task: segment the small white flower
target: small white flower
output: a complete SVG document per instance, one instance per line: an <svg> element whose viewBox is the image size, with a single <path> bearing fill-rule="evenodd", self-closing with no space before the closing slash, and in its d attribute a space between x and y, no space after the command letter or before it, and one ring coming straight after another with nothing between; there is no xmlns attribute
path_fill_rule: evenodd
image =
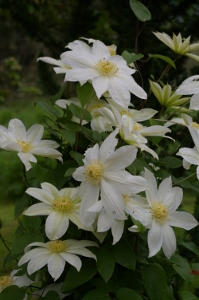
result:
<svg viewBox="0 0 199 300"><path fill-rule="evenodd" d="M147 180L149 188L146 191L146 197L150 208L145 211L143 209L143 217L146 220L145 227L149 228L148 236L149 256L150 257L154 256L161 248L168 259L173 255L176 249L176 238L173 230L171 226L178 227L189 230L198 225L198 223L194 217L189 213L182 211L175 211L181 203L183 195L182 189L178 187L172 187L171 177L165 178L160 184L158 189L157 185L156 180L152 172L145 168L145 179ZM148 217L146 216L148 211ZM142 218L140 220L142 223Z"/></svg>
<svg viewBox="0 0 199 300"><path fill-rule="evenodd" d="M26 210L23 214L28 216L43 215L48 215L46 220L45 229L47 237L51 240L55 240L60 238L64 235L68 228L69 224L69 220L76 224L80 228L84 228L79 218L80 200L78 192L78 188L66 188L59 190L54 186L49 183L45 182L41 184L41 188L27 188L26 193L41 201L43 203L38 203L33 205Z"/></svg>
<svg viewBox="0 0 199 300"><path fill-rule="evenodd" d="M1 125L0 126L0 148L10 151L14 151L18 152L18 155L22 162L25 166L27 172L31 167L30 161L36 163L37 161L34 155L37 155L45 157L54 158L62 161L62 154L55 149L59 147L59 144L52 140L41 140L44 132L44 128L42 125L36 124L30 127L26 133L26 129L24 125L19 119L13 119L9 121L8 129Z"/></svg>
<svg viewBox="0 0 199 300"><path fill-rule="evenodd" d="M145 92L135 81L130 74L136 73L134 69L129 68L125 60L120 55L111 55L110 51L105 44L100 41L96 40L92 43L92 47L81 41L74 41L71 48L71 43L68 45L71 50L66 52L61 55L61 61L72 68L66 72L65 81L78 81L82 84L90 80L96 92L98 99L106 92L109 92L113 100L124 107L128 106L130 102L130 92L134 94L139 98L146 99L147 96Z"/></svg>
<svg viewBox="0 0 199 300"><path fill-rule="evenodd" d="M181 83L181 84L176 91L176 94L191 95L192 95L191 99L190 100L190 105L189 109L194 110L199 110L199 75L195 75L190 77L189 77Z"/></svg>
<svg viewBox="0 0 199 300"><path fill-rule="evenodd" d="M60 277L64 270L65 264L66 262L74 266L78 272L81 268L82 263L80 259L77 255L80 255L91 258L96 259L96 256L89 250L84 247L97 247L98 245L94 242L86 240L79 240L81 241L69 239L64 241L60 240L50 241L46 243L36 242L29 244L25 249L25 254L21 258L18 263L19 267L20 266L28 262L27 269L29 276L46 265L48 266L48 271L54 280L55 281ZM35 246L37 248L30 249Z"/></svg>
<svg viewBox="0 0 199 300"><path fill-rule="evenodd" d="M30 280L26 274L20 276L14 275L20 270L13 270L10 275L8 275L0 276L0 293L6 288L9 286L15 285L19 287L19 288L26 287L30 286L34 281ZM26 294L23 300L27 300L27 294Z"/></svg>
<svg viewBox="0 0 199 300"><path fill-rule="evenodd" d="M80 218L85 226L89 226L95 221L95 215L87 210L98 201L100 196L105 210L111 217L113 214L116 219L123 220L125 219L124 206L122 195L127 190L131 193L137 193L146 189L147 185L145 179L140 176L133 176L124 169L131 164L136 157L137 149L132 146L124 146L114 151L118 141L115 137L118 132L117 129L107 137L100 147L97 143L93 148L89 148L85 153L85 157L83 160L84 166L77 168L73 175L74 179L82 182L79 189L79 194L82 200L80 211Z"/></svg>

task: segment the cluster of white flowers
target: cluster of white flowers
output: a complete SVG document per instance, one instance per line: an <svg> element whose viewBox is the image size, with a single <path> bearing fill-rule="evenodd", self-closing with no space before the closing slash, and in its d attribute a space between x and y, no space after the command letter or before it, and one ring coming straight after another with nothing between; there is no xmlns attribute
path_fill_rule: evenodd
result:
<svg viewBox="0 0 199 300"><path fill-rule="evenodd" d="M136 160L139 151L144 151L153 156L153 161L158 160L158 155L149 145L148 136L152 137L171 138L167 133L171 133L169 126L176 123L184 124L189 130L195 144L194 149L180 148L177 154L183 157L183 166L188 169L191 164L197 165L197 176L199 180L199 127L194 126L189 116L183 115L183 119L173 119L170 123L163 125L147 125L149 120L156 115L157 111L149 108L144 108L136 110L131 102L131 93L138 98L147 99L147 93L138 85L132 76L136 71L127 64L123 57L117 54L115 45L107 46L100 41L89 39L88 42L77 40L67 45L68 50L62 54L59 61L49 57L41 57L40 60L54 65L55 73L65 73L65 81L74 82L79 82L82 87L87 81L91 84L96 94L83 108L88 110L92 116L91 129L108 135L102 142L92 145L85 151L82 165L76 168L72 175L75 184L58 190L57 187L47 182L41 182L41 188L31 186L25 191L28 195L33 197L36 202L25 210L23 214L27 216L45 216L45 242L34 242L25 247L25 253L20 259L18 263L20 267L27 263L27 273L31 275L46 266L54 281L60 278L65 268L66 262L75 267L78 272L81 268L82 263L78 255L96 260L96 255L85 247L98 247L97 242L86 240L65 239L70 222L76 225L78 229L92 232L102 243L110 229L114 245L120 240L123 234L126 220L135 220L141 223L148 232L149 257L156 255L161 248L168 259L176 252L176 238L172 226L179 227L189 230L199 224L190 213L175 210L181 205L183 190L179 187L172 187L171 177L164 178L158 187L154 174L146 167L139 175L133 175L126 169ZM0 125L0 147L5 150L17 152L27 171L32 167L31 163L37 163L35 155L57 159L62 163L62 154L57 149L60 145L53 140L41 140L45 128L40 125L33 125L27 132L22 122L16 118L9 122L8 129ZM174 94L168 84L162 89L158 83L150 81L151 90L163 106L179 106L189 101L189 98L180 98L184 94L194 94L191 104L191 109L198 109L198 76L194 76L183 83ZM56 105L64 109L72 103L82 108L81 103L78 98L56 100ZM174 36L175 40L182 44L177 53L185 55L189 40L181 41L181 36ZM5 287L12 284L18 285L16 280L12 277L0 279L0 291ZM168 42L170 48L174 50L171 43L166 34L154 33L163 42ZM139 226L133 224L128 229L132 232L139 232ZM83 125L88 123L73 116L72 121ZM102 239L97 234L104 233ZM23 286L27 286L25 280Z"/></svg>

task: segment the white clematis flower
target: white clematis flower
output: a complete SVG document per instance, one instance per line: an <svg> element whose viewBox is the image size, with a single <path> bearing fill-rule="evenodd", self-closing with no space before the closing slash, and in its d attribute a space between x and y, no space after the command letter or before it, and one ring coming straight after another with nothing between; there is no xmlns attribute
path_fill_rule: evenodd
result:
<svg viewBox="0 0 199 300"><path fill-rule="evenodd" d="M57 60L50 57L41 57L36 60L38 61L42 61L49 64L56 66L58 66L53 68L56 74L60 74L64 73L64 74L70 69L71 69L70 67L64 64L61 60Z"/></svg>
<svg viewBox="0 0 199 300"><path fill-rule="evenodd" d="M192 164L197 166L196 173L197 173L197 177L199 180L199 124L198 124L194 122L192 124L187 126L191 135L192 138L195 145L193 148L189 148L183 147L185 148L180 148L176 155L182 156L183 158L183 166L185 169L189 169ZM189 123L191 123L190 117L189 116L185 119L189 120Z"/></svg>
<svg viewBox="0 0 199 300"><path fill-rule="evenodd" d="M41 201L43 203L38 203L31 206L22 213L27 216L44 215L48 215L45 226L45 230L47 237L51 240L55 240L60 238L64 235L68 228L70 220L80 228L84 228L80 220L79 215L80 204L81 200L80 200L78 192L78 188L66 188L59 190L54 186L49 183L45 182L41 184L41 188L27 188L26 193L35 198Z"/></svg>
<svg viewBox="0 0 199 300"><path fill-rule="evenodd" d="M198 223L194 217L189 213L182 211L175 211L181 203L183 195L182 189L178 187L172 187L171 177L165 178L158 187L156 181L155 177L152 172L145 168L145 176L144 176L148 183L149 188L146 192L146 196L150 209L146 211L148 211L148 218L145 212L142 217L145 218L146 222L145 226L149 229L148 235L149 257L153 256L162 248L165 255L168 259L173 255L176 249L176 238L173 230L171 226L178 227L189 230L198 225ZM142 222L142 218L140 221Z"/></svg>
<svg viewBox="0 0 199 300"><path fill-rule="evenodd" d="M55 149L59 147L59 144L52 140L41 140L44 132L44 128L42 125L36 124L30 127L26 133L26 129L24 125L19 119L13 119L9 121L8 129L1 125L0 126L0 148L10 151L14 151L18 152L18 155L22 162L25 166L27 172L31 167L30 161L36 163L37 161L34 155L38 155L44 157L54 158L62 161L62 154Z"/></svg>
<svg viewBox="0 0 199 300"><path fill-rule="evenodd" d="M64 64L68 65L72 68L66 72L65 81L78 81L82 84L90 80L96 92L98 98L100 98L104 93L108 91L113 100L124 107L127 108L130 102L130 92L142 99L148 98L145 92L135 81L131 75L136 72L129 67L124 59L118 55L112 55L106 45L97 39L91 46L88 45L82 41L76 41L72 43L72 49L70 42L68 46L73 50L65 52L61 55L61 59Z"/></svg>
<svg viewBox="0 0 199 300"><path fill-rule="evenodd" d="M190 105L189 109L194 110L199 110L199 75L194 75L190 77L189 77L181 83L181 84L176 91L176 94L192 95L191 99L190 100Z"/></svg>
<svg viewBox="0 0 199 300"><path fill-rule="evenodd" d="M0 293L7 287L13 285L15 285L21 288L22 287L26 287L32 284L34 282L31 279L30 280L26 274L24 275L19 276L15 274L20 270L14 270L8 275L0 276Z"/></svg>
<svg viewBox="0 0 199 300"><path fill-rule="evenodd" d="M105 210L111 217L113 214L116 219L121 220L125 220L124 205L122 194L127 190L131 193L135 194L146 189L147 185L145 179L140 176L133 176L124 169L131 164L136 157L137 149L132 146L124 146L114 151L118 141L115 137L118 132L117 129L107 137L100 147L97 143L93 148L89 148L85 153L85 157L83 160L84 166L77 168L73 175L74 179L82 182L79 189L79 194L82 200L80 211L80 218L85 226L89 226L95 221L95 215L87 210L94 204L98 202L100 196Z"/></svg>
<svg viewBox="0 0 199 300"><path fill-rule="evenodd" d="M65 264L67 262L73 266L79 271L81 269L82 263L80 259L77 255L80 255L91 258L96 259L96 256L89 250L84 247L98 247L98 245L94 242L86 240L79 240L81 241L69 239L64 241L60 240L50 241L46 243L39 242L35 242L28 245L25 249L25 254L21 258L18 263L19 267L20 266L28 262L27 269L29 276L46 265L48 266L48 271L54 280L55 281L60 277L64 270ZM30 249L35 246L37 248Z"/></svg>

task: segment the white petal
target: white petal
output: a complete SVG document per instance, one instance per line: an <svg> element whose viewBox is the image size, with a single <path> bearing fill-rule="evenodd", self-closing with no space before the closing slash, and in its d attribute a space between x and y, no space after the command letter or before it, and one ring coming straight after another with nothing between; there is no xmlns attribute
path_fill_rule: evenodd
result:
<svg viewBox="0 0 199 300"><path fill-rule="evenodd" d="M27 194L47 204L51 204L52 205L54 199L57 198L52 195L52 193L42 190L44 189L36 188L28 188L26 191Z"/></svg>
<svg viewBox="0 0 199 300"><path fill-rule="evenodd" d="M29 216L33 216L48 215L54 211L54 209L51 205L44 203L37 203L39 204L35 204L31 206L23 212L23 214Z"/></svg>
<svg viewBox="0 0 199 300"><path fill-rule="evenodd" d="M109 170L110 171L115 171L123 169L130 165L135 159L137 154L137 148L132 146L123 146L118 149L113 153L110 155L109 156L105 162L105 168Z"/></svg>
<svg viewBox="0 0 199 300"><path fill-rule="evenodd" d="M42 125L34 124L36 125L31 126L27 132L26 136L26 140L31 143L33 142L37 142L41 140L42 136L43 136L44 128Z"/></svg>
<svg viewBox="0 0 199 300"><path fill-rule="evenodd" d="M82 263L79 257L78 256L71 253L69 253L61 252L60 254L63 258L66 261L77 269L77 271L79 271L82 265Z"/></svg>
<svg viewBox="0 0 199 300"><path fill-rule="evenodd" d="M12 119L12 121L11 119L8 126L8 130L9 134L11 134L15 139L17 141L25 140L26 138L26 129L24 125L20 120L16 119Z"/></svg>
<svg viewBox="0 0 199 300"><path fill-rule="evenodd" d="M65 264L65 259L60 255L61 253L55 253L51 255L48 261L48 270L50 274L54 280L55 281L60 277L64 270Z"/></svg>
<svg viewBox="0 0 199 300"><path fill-rule="evenodd" d="M27 270L30 275L44 267L48 262L49 256L44 253L40 253L32 257L29 263L28 262Z"/></svg>
<svg viewBox="0 0 199 300"><path fill-rule="evenodd" d="M106 181L102 179L101 182L101 199L103 203L105 209L107 213L111 216L120 220L122 220L126 219L124 211L124 201L122 195L118 191L113 188L111 184L110 184Z"/></svg>
<svg viewBox="0 0 199 300"><path fill-rule="evenodd" d="M109 79L105 76L99 76L97 77L92 80L92 84L98 98L102 98L100 97L108 90L109 84Z"/></svg>
<svg viewBox="0 0 199 300"><path fill-rule="evenodd" d="M115 219L111 228L112 233L113 237L113 243L112 243L113 245L117 243L120 239L122 236L124 228L124 221L122 220L117 220Z"/></svg>
<svg viewBox="0 0 199 300"><path fill-rule="evenodd" d="M97 185L92 185L88 184L85 182L83 182L80 187L79 192L79 194L82 200L81 204L80 213L80 218L84 226L88 227L92 225L95 219L95 214L91 212L88 212L88 209L94 204L98 201L99 195L99 186Z"/></svg>
<svg viewBox="0 0 199 300"><path fill-rule="evenodd" d="M30 153L24 153L20 152L22 153L18 153L18 155L20 159L25 166L26 171L27 171L32 168L32 167L29 161L36 163L37 161L35 157Z"/></svg>
<svg viewBox="0 0 199 300"><path fill-rule="evenodd" d="M149 188L150 189L146 190L147 201L149 202L150 206L151 206L154 201L159 201L159 199L157 199L157 185L155 177L151 171L149 171L146 167L145 169L145 178L147 181L147 183Z"/></svg>
<svg viewBox="0 0 199 300"><path fill-rule="evenodd" d="M162 225L162 248L165 255L168 259L175 253L176 249L176 238L172 228L168 225L166 223L163 227Z"/></svg>
<svg viewBox="0 0 199 300"><path fill-rule="evenodd" d="M111 216L103 209L99 215L97 225L97 231L100 232L104 232L109 230L112 224L113 218L111 218Z"/></svg>
<svg viewBox="0 0 199 300"><path fill-rule="evenodd" d="M118 132L118 129L115 129L104 141L101 145L100 147L99 154L99 158L102 162L113 153L118 142L118 139L115 138Z"/></svg>
<svg viewBox="0 0 199 300"><path fill-rule="evenodd" d="M68 228L69 224L69 220L67 216L61 213L55 212L54 212L50 214L46 220L45 229L47 237L51 240L55 240L60 238L64 235Z"/></svg>
<svg viewBox="0 0 199 300"><path fill-rule="evenodd" d="M171 226L183 228L187 230L189 230L193 228L198 225L198 223L196 219L189 213L181 211L174 211L169 214L168 223Z"/></svg>
<svg viewBox="0 0 199 300"><path fill-rule="evenodd" d="M161 249L162 243L162 237L161 226L160 226L155 222L153 222L152 225L151 229L149 229L148 235L147 237L149 249L149 257L151 257L155 255Z"/></svg>
<svg viewBox="0 0 199 300"><path fill-rule="evenodd" d="M194 149L188 148L180 148L178 152L177 151L176 155L182 156L188 163L196 165L199 165L199 151L198 153L197 149L193 148Z"/></svg>

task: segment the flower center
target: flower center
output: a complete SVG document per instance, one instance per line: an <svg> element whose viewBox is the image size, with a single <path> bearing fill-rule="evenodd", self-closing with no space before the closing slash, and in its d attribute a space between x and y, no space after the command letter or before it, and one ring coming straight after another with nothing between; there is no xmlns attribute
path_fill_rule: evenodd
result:
<svg viewBox="0 0 199 300"><path fill-rule="evenodd" d="M98 71L101 75L108 76L112 76L116 74L114 73L116 73L118 69L115 64L114 64L111 62L106 60L102 60L100 59L96 65L97 66L95 66Z"/></svg>
<svg viewBox="0 0 199 300"><path fill-rule="evenodd" d="M56 241L52 241L48 242L48 247L50 251L54 253L58 253L66 251L67 247L66 241L58 240L54 240Z"/></svg>
<svg viewBox="0 0 199 300"><path fill-rule="evenodd" d="M0 289L3 289L11 285L12 283L12 278L9 276L1 276L0 279Z"/></svg>
<svg viewBox="0 0 199 300"><path fill-rule="evenodd" d="M57 211L62 212L66 212L70 211L73 207L73 203L69 197L60 197L58 198L53 201L53 205L56 209Z"/></svg>
<svg viewBox="0 0 199 300"><path fill-rule="evenodd" d="M93 185L97 185L100 181L103 175L104 171L103 165L100 161L94 160L92 163L86 166L86 169L84 173L86 177L87 182L93 184Z"/></svg>
<svg viewBox="0 0 199 300"><path fill-rule="evenodd" d="M166 223L164 222L167 221L168 214L168 210L167 206L164 205L160 202L156 203L152 206L152 215L153 219L155 219L157 223L164 224L162 223Z"/></svg>
<svg viewBox="0 0 199 300"><path fill-rule="evenodd" d="M126 204L130 201L130 197L129 194L122 194L123 199L125 204Z"/></svg>
<svg viewBox="0 0 199 300"><path fill-rule="evenodd" d="M143 126L142 125L138 123L134 123L133 128L134 131L140 131L138 130L142 129Z"/></svg>
<svg viewBox="0 0 199 300"><path fill-rule="evenodd" d="M22 148L22 152L27 153L25 152L29 152L32 148L32 147L31 143L23 141L17 141L17 144Z"/></svg>
<svg viewBox="0 0 199 300"><path fill-rule="evenodd" d="M196 129L199 129L199 124L196 122L192 122L192 127Z"/></svg>

